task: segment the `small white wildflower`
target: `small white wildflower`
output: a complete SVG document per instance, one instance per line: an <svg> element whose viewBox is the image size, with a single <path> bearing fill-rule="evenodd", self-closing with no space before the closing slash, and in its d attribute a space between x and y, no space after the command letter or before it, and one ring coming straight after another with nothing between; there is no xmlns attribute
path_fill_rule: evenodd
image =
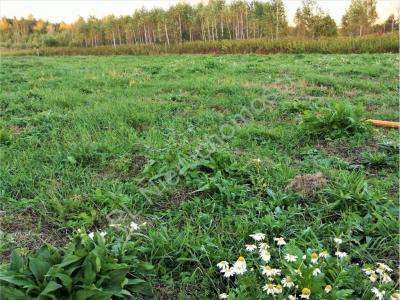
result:
<svg viewBox="0 0 400 300"><path fill-rule="evenodd" d="M253 159L253 162L257 164L260 164L261 163L261 159L257 158L258 159Z"/></svg>
<svg viewBox="0 0 400 300"><path fill-rule="evenodd" d="M268 262L269 262L271 258L271 254L266 250L262 250L260 253L260 256L263 261Z"/></svg>
<svg viewBox="0 0 400 300"><path fill-rule="evenodd" d="M302 260L305 260L306 259L306 255L303 255L302 258Z"/></svg>
<svg viewBox="0 0 400 300"><path fill-rule="evenodd" d="M293 271L301 277L302 275L302 273L300 269L295 269L297 270Z"/></svg>
<svg viewBox="0 0 400 300"><path fill-rule="evenodd" d="M275 294L279 294L282 293L283 290L282 285L278 284L275 286Z"/></svg>
<svg viewBox="0 0 400 300"><path fill-rule="evenodd" d="M272 294L270 295L274 295L275 293L275 285L271 283L269 283L263 286L263 290L267 292L267 295Z"/></svg>
<svg viewBox="0 0 400 300"><path fill-rule="evenodd" d="M250 252L252 252L257 249L257 246L253 244L247 244L249 245L245 245L246 250Z"/></svg>
<svg viewBox="0 0 400 300"><path fill-rule="evenodd" d="M398 292L395 292L390 296L390 300L400 300L400 296Z"/></svg>
<svg viewBox="0 0 400 300"><path fill-rule="evenodd" d="M223 293L219 295L219 299L227 299L227 297L228 297L226 293Z"/></svg>
<svg viewBox="0 0 400 300"><path fill-rule="evenodd" d="M100 236L104 238L107 234L107 232L102 231L101 233L100 231Z"/></svg>
<svg viewBox="0 0 400 300"><path fill-rule="evenodd" d="M329 253L325 250L323 251L319 254L319 257L326 258L330 257L329 256Z"/></svg>
<svg viewBox="0 0 400 300"><path fill-rule="evenodd" d="M263 242L259 244L259 247L260 251L265 250L266 250L271 247L266 243Z"/></svg>
<svg viewBox="0 0 400 300"><path fill-rule="evenodd" d="M378 291L380 290L375 287L374 286L371 290L372 292L378 300L380 300L384 299L385 291Z"/></svg>
<svg viewBox="0 0 400 300"><path fill-rule="evenodd" d="M272 276L272 268L269 266L261 266L262 275Z"/></svg>
<svg viewBox="0 0 400 300"><path fill-rule="evenodd" d="M385 271L390 272L394 271L390 267L385 264L381 263L377 263L378 268L376 270L377 273L380 274L384 273Z"/></svg>
<svg viewBox="0 0 400 300"><path fill-rule="evenodd" d="M324 290L326 291L324 292L328 294L331 290L332 292L332 287L329 283L327 286L326 285Z"/></svg>
<svg viewBox="0 0 400 300"><path fill-rule="evenodd" d="M311 290L307 288L303 288L302 290L302 294L299 296L304 299L309 299L309 298L311 294Z"/></svg>
<svg viewBox="0 0 400 300"><path fill-rule="evenodd" d="M335 254L337 257L342 258L346 257L347 255L347 253L345 252L340 251L336 251Z"/></svg>
<svg viewBox="0 0 400 300"><path fill-rule="evenodd" d="M289 276L285 276L287 277L283 278L281 282L282 282L284 288L285 287L290 288L294 286L294 283L291 277Z"/></svg>
<svg viewBox="0 0 400 300"><path fill-rule="evenodd" d="M93 233L95 232L90 232L88 235L89 238L93 240L95 234Z"/></svg>
<svg viewBox="0 0 400 300"><path fill-rule="evenodd" d="M295 300L298 298L296 296L290 295L288 297L289 300Z"/></svg>
<svg viewBox="0 0 400 300"><path fill-rule="evenodd" d="M243 256L240 256L236 262L235 262L233 266L233 270L235 274L242 275L247 271L247 267L246 262Z"/></svg>
<svg viewBox="0 0 400 300"><path fill-rule="evenodd" d="M383 273L382 278L382 283L389 283L393 281L390 276L386 273Z"/></svg>
<svg viewBox="0 0 400 300"><path fill-rule="evenodd" d="M343 242L343 240L339 238L334 238L335 243L338 245L342 244Z"/></svg>
<svg viewBox="0 0 400 300"><path fill-rule="evenodd" d="M311 255L311 263L316 264L318 260L318 256L319 257L317 253L313 252Z"/></svg>
<svg viewBox="0 0 400 300"><path fill-rule="evenodd" d="M265 239L265 234L261 233L256 233L254 234L248 235L256 241L261 241Z"/></svg>
<svg viewBox="0 0 400 300"><path fill-rule="evenodd" d="M313 270L312 275L315 277L319 275L320 273L321 275L321 270L318 268L317 268Z"/></svg>
<svg viewBox="0 0 400 300"><path fill-rule="evenodd" d="M286 243L283 237L278 237L280 238L274 238L274 241L276 241L278 246L282 246L287 244Z"/></svg>
<svg viewBox="0 0 400 300"><path fill-rule="evenodd" d="M224 270L228 268L229 267L229 263L226 261L222 261L218 263L217 266L220 270Z"/></svg>
<svg viewBox="0 0 400 300"><path fill-rule="evenodd" d="M286 254L285 256L285 260L288 262L295 262L297 260L297 256L289 254Z"/></svg>
<svg viewBox="0 0 400 300"><path fill-rule="evenodd" d="M233 269L228 267L229 268L227 268L221 271L224 273L224 277L228 278L234 275L235 273Z"/></svg>
<svg viewBox="0 0 400 300"><path fill-rule="evenodd" d="M369 267L362 269L366 275L372 275L374 272L374 270L373 270Z"/></svg>
<svg viewBox="0 0 400 300"><path fill-rule="evenodd" d="M328 293L332 290L332 286L328 284L329 285L326 285L324 289L326 293Z"/></svg>
<svg viewBox="0 0 400 300"><path fill-rule="evenodd" d="M372 274L371 275L369 278L371 282L376 282L376 281L378 278L378 276L374 273Z"/></svg>

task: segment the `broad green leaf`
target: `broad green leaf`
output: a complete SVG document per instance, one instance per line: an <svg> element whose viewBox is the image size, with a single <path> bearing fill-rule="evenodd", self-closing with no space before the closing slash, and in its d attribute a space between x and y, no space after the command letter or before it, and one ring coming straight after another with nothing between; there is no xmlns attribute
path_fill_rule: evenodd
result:
<svg viewBox="0 0 400 300"><path fill-rule="evenodd" d="M25 264L25 260L21 255L20 256L16 250L13 250L11 254L10 261L10 270L16 271L17 272L21 272L21 271Z"/></svg>
<svg viewBox="0 0 400 300"><path fill-rule="evenodd" d="M51 265L49 262L42 260L39 258L35 258L31 257L30 259L29 257L29 267L31 271L35 277L38 283L40 283L43 281L44 277L50 269Z"/></svg>
<svg viewBox="0 0 400 300"><path fill-rule="evenodd" d="M44 295L48 296L50 293L59 289L62 288L62 285L59 284L54 281L50 281L45 288L41 293L40 295Z"/></svg>

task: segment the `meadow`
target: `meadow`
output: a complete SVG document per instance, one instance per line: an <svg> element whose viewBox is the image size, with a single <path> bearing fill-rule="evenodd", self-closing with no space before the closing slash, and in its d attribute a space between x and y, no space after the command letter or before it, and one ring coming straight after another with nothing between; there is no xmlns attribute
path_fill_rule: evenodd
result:
<svg viewBox="0 0 400 300"><path fill-rule="evenodd" d="M250 275L250 270L244 275L224 279L216 265L223 260L235 261L240 254L250 261L245 245L251 242L250 233L264 233L266 243L275 244L274 238L283 237L289 249L312 260L315 251L328 250L334 257L336 237L336 250L346 252L349 267L332 268L315 281L333 286L333 290L322 297L320 287L311 288L311 299L373 299L370 280L354 267L383 263L393 269L398 268L398 144L398 130L373 127L365 119L399 120L397 74L398 57L394 54L281 54L267 55L245 54L240 55L88 56L54 57L1 57L0 126L0 225L1 282L3 299L37 299L68 299L72 284L88 290L73 299L114 299L128 297L127 290L138 299L214 299L226 291L231 299L270 299L269 289L262 290L261 275ZM138 229L135 224L146 223L127 245L123 229L112 234L110 225L116 219L122 227ZM397 289L396 274L389 283L379 280L379 289L386 289L386 297ZM286 250L280 246L271 262L276 265L281 261L283 270L293 270L281 256ZM56 262L58 275L50 274L50 260ZM119 287L131 286L123 291L110 287L113 282ZM303 280L297 294L306 293ZM78 256L89 253L81 265ZM107 258L107 268L99 266ZM120 270L124 276L119 276L114 269ZM44 250L44 244L55 246Z"/></svg>

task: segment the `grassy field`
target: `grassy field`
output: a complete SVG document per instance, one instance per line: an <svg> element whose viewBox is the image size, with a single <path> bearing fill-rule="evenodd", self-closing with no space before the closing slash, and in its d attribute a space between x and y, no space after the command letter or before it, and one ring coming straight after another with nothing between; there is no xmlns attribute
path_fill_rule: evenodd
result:
<svg viewBox="0 0 400 300"><path fill-rule="evenodd" d="M398 130L372 127L363 122L369 118L397 121L399 117L397 87L398 59L395 54L325 55L317 54L278 54L273 55L197 55L86 57L13 57L1 59L0 124L1 257L4 264L13 248L36 249L45 243L64 246L79 228L88 232L108 228L111 213L122 209L122 215L132 214L136 222L147 222L137 256L153 265L152 274L148 276L157 299L211 299L227 289L226 284L244 299L252 299L248 284L228 281L218 274L217 263L224 259L232 260L245 253L244 245L249 243L249 234L262 231L273 244L272 237L283 237L304 251L324 247L333 253L332 238L343 238L342 250L348 253L352 261L361 265L382 262L396 269L398 256ZM371 292L362 293L360 286L369 284L361 282L341 283L343 288L355 290L353 296L336 294L335 299L372 299Z"/></svg>

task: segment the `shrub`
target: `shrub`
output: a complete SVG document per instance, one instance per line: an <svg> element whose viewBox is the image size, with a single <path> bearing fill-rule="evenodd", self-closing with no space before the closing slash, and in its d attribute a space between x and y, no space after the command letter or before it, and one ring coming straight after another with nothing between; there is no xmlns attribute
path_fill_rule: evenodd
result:
<svg viewBox="0 0 400 300"><path fill-rule="evenodd" d="M336 138L345 136L349 136L360 133L365 133L369 128L362 118L363 114L363 108L361 105L353 106L349 101L338 101L333 103L328 107L320 109L319 111L314 110L304 111L303 128L306 134L310 135L314 135L326 138Z"/></svg>
<svg viewBox="0 0 400 300"><path fill-rule="evenodd" d="M0 282L2 286L0 293L1 299L110 299L115 297L122 298L129 298L136 294L152 295L151 285L143 279L154 268L151 264L142 261L137 257L139 240L132 237L139 236L132 231L138 227L134 222L131 230L120 230L116 235L114 231L85 234L80 232L65 249L59 249L46 245L36 252L26 256L14 250L11 256L11 261L7 268L0 271Z"/></svg>

